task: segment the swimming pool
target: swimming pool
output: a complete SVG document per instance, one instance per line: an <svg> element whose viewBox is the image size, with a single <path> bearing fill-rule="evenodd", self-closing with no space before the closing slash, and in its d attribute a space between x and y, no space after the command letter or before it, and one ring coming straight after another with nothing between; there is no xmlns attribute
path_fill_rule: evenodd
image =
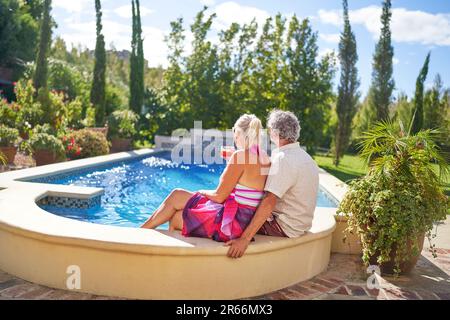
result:
<svg viewBox="0 0 450 320"><path fill-rule="evenodd" d="M170 159L170 153L166 152L152 156L148 156L121 162L94 167L65 174L36 179L29 182L33 182L86 187L103 188L105 192L99 204L89 209L64 208L52 205L40 205L41 208L53 214L71 219L98 224L125 227L138 227L143 224L175 187L193 191L215 189L225 166L221 165L191 165L174 163ZM335 208L336 204L327 194L321 191L318 198L318 207ZM160 229L168 229L167 224Z"/></svg>

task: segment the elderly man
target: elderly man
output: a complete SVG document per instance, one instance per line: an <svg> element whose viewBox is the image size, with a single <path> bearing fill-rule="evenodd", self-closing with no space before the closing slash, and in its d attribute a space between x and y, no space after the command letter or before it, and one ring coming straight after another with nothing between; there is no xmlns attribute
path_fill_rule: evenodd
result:
<svg viewBox="0 0 450 320"><path fill-rule="evenodd" d="M311 228L317 201L319 186L319 169L315 162L300 146L298 142L300 135L300 124L294 113L275 110L270 115L268 121L268 127L271 139L278 147L272 154L272 165L265 189L266 195L259 207L252 222L245 231L240 239L234 240L226 244L230 247L228 256L232 258L239 258L243 256L253 238L257 234L279 237L287 237L291 238L300 237Z"/></svg>

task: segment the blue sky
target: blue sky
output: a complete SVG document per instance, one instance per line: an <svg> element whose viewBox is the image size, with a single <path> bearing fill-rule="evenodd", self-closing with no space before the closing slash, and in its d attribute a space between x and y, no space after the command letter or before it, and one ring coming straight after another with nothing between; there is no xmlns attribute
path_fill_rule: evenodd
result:
<svg viewBox="0 0 450 320"><path fill-rule="evenodd" d="M261 24L268 17L280 12L288 17L294 14L302 18L310 18L314 29L319 32L319 46L321 54L338 49L339 34L342 28L341 7L341 0L237 0L231 1L219 0L141 0L141 6L145 44L145 55L151 66L166 65L167 50L163 39L170 30L170 22L179 17L183 17L187 27L199 10L205 5L218 15L209 38L213 41L217 39L216 32L234 22L247 23L255 17ZM450 88L450 0L394 0L392 29L395 52L394 74L398 91L402 91L412 96L416 78L427 54L430 50L432 55L427 86L431 85L436 74L440 73L446 86ZM360 60L358 64L362 84L361 90L364 96L370 84L372 68L372 57L380 27L379 21L381 0L349 0L350 19L357 38ZM55 34L61 36L70 44L86 46L93 49L95 45L95 13L93 0L53 0L53 14L58 24ZM107 44L113 43L117 49L129 49L131 29L131 0L103 0L104 14L104 32ZM185 49L189 51L188 40Z"/></svg>

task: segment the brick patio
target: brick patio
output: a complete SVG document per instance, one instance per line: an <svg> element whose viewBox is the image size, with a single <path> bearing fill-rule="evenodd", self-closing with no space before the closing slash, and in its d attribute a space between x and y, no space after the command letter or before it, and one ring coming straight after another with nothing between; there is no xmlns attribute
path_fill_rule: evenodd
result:
<svg viewBox="0 0 450 320"><path fill-rule="evenodd" d="M450 249L439 249L439 257L435 260L430 253L424 251L420 260L414 271L408 276L402 276L396 279L392 277L384 277L379 279L379 289L368 290L366 283L368 275L359 257L339 254L333 254L327 271L313 279L270 294L251 299L262 300L400 300L450 300ZM0 300L21 299L44 300L114 300L119 298L105 297L53 289L29 283L0 271Z"/></svg>

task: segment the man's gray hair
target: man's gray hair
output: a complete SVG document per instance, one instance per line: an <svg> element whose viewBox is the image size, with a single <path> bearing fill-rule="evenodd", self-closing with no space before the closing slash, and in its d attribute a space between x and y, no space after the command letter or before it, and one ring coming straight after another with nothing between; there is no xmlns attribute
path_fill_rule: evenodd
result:
<svg viewBox="0 0 450 320"><path fill-rule="evenodd" d="M278 134L280 139L284 139L290 142L290 143L294 143L298 141L300 137L301 126L297 117L294 113L285 111L277 110L273 110L269 115L267 124L269 129L274 131Z"/></svg>

